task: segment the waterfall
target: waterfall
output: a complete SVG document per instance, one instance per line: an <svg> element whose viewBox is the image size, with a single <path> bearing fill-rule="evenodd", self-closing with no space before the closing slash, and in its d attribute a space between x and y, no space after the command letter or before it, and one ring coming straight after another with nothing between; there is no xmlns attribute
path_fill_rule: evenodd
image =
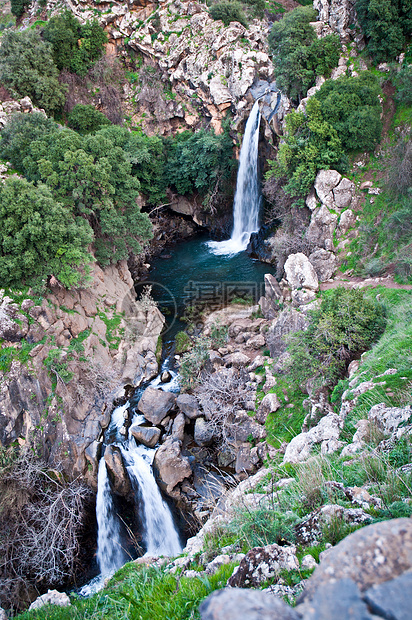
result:
<svg viewBox="0 0 412 620"><path fill-rule="evenodd" d="M235 254L246 249L251 235L259 230L259 218L260 194L258 176L258 143L259 137L260 115L258 100L256 100L252 109L246 125L239 160L239 165L233 209L234 226L230 240L219 242L209 242L208 244L213 253L221 255L228 254Z"/></svg>
<svg viewBox="0 0 412 620"><path fill-rule="evenodd" d="M137 445L134 439L130 438L126 446L121 448L127 471L136 495L141 499L139 506L143 524L143 537L146 549L146 556L175 556L180 554L182 550L178 533L174 525L172 515L167 504L163 499L154 477L152 467L155 450L147 448L142 445Z"/></svg>

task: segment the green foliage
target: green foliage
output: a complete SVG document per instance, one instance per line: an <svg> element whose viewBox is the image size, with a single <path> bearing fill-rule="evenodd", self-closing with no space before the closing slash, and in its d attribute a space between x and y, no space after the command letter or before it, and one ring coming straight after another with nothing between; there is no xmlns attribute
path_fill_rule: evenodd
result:
<svg viewBox="0 0 412 620"><path fill-rule="evenodd" d="M357 0L356 5L356 9L359 23L367 40L367 47L369 54L373 57L376 62L380 62L394 60L396 56L400 54L405 45L406 38L409 37L412 26L412 8L409 2L405 2L402 0Z"/></svg>
<svg viewBox="0 0 412 620"><path fill-rule="evenodd" d="M18 113L12 115L1 133L0 150L1 157L11 163L13 168L23 172L24 168L23 163L24 158L29 152L31 143L59 130L58 126L52 119L46 118L42 113L24 114Z"/></svg>
<svg viewBox="0 0 412 620"><path fill-rule="evenodd" d="M235 517L227 526L228 532L236 534L239 542L249 548L271 544L275 543L279 544L292 543L295 541L295 532L294 527L300 520L298 516L290 510L282 512L276 509L262 508L239 509L235 515Z"/></svg>
<svg viewBox="0 0 412 620"><path fill-rule="evenodd" d="M409 106L412 105L412 67L405 64L397 74L394 79L394 84L397 88L395 97L399 103Z"/></svg>
<svg viewBox="0 0 412 620"><path fill-rule="evenodd" d="M141 192L146 195L148 204L158 204L165 201L165 180L163 174L165 159L163 144L162 140L157 136L147 136L141 131L134 132L125 134L126 139L123 147L132 166L132 174L139 180L141 188Z"/></svg>
<svg viewBox="0 0 412 620"><path fill-rule="evenodd" d="M232 22L238 22L247 28L248 24L247 19L242 7L242 4L236 0L222 0L212 6L208 11L213 20L222 20L227 27Z"/></svg>
<svg viewBox="0 0 412 620"><path fill-rule="evenodd" d="M275 22L269 36L269 43L273 56L276 81L278 85L292 100L297 101L306 95L308 89L313 86L318 75L329 76L332 69L338 64L340 49L339 37L335 35L330 35L318 40L315 31L310 22L316 20L317 15L313 7L299 7L286 14L279 22Z"/></svg>
<svg viewBox="0 0 412 620"><path fill-rule="evenodd" d="M11 0L11 12L14 16L18 18L21 17L29 5L30 4L29 0Z"/></svg>
<svg viewBox="0 0 412 620"><path fill-rule="evenodd" d="M81 76L84 76L93 63L100 58L103 52L104 45L107 41L107 35L103 29L96 20L88 21L83 25L76 19L70 11L67 11L62 14L52 17L48 22L43 33L44 39L52 44L54 60L59 70L67 69Z"/></svg>
<svg viewBox="0 0 412 620"><path fill-rule="evenodd" d="M381 336L385 328L386 323L383 305L367 299L362 291L340 287L329 292L323 298L319 309L310 313L310 319L308 329L293 336L289 348L291 356L289 367L289 371L292 377L300 383L312 377L318 385L334 385L343 374L348 364L369 348L371 344Z"/></svg>
<svg viewBox="0 0 412 620"><path fill-rule="evenodd" d="M195 133L187 131L178 134L173 138L167 138L165 142L167 159L164 171L166 184L175 188L179 194L188 194L197 191L204 196L207 204L209 194L217 190L223 191L230 180L233 167L233 145L228 132L218 135L211 131L201 130Z"/></svg>
<svg viewBox="0 0 412 620"><path fill-rule="evenodd" d="M192 340L185 331L181 331L176 334L175 341L175 350L176 354L181 354L189 351L192 345Z"/></svg>
<svg viewBox="0 0 412 620"><path fill-rule="evenodd" d="M59 380L66 384L70 382L73 377L73 373L69 371L67 366L67 362L61 349L52 349L48 351L47 357L44 360L44 365L50 373L55 385L58 379Z"/></svg>
<svg viewBox="0 0 412 620"><path fill-rule="evenodd" d="M181 386L185 389L189 389L195 387L200 380L202 371L209 357L210 340L204 336L200 336L195 341L191 350L183 355L179 371L179 375Z"/></svg>
<svg viewBox="0 0 412 620"><path fill-rule="evenodd" d="M328 121L323 116L320 103L315 98L311 98L306 107L306 113L292 111L286 118L286 135L285 140L279 147L277 159L269 163L271 168L267 174L266 179L286 177L288 181L284 188L285 192L292 196L305 196L309 191L316 177L317 171L321 169L335 168L344 172L345 166L344 153L341 142L336 131Z"/></svg>
<svg viewBox="0 0 412 620"><path fill-rule="evenodd" d="M322 87L315 95L316 99L321 102L321 109L323 116L336 131L344 149L348 151L372 151L380 141L382 128L381 113L381 106L378 96L380 92L379 82L375 76L369 72L364 71L357 77L350 77L342 76L338 79L326 81Z"/></svg>
<svg viewBox="0 0 412 620"><path fill-rule="evenodd" d="M58 80L58 71L54 63L50 45L42 40L38 32L33 30L25 30L21 32L15 31L8 31L3 35L0 50L0 79L2 83L19 97L29 96L35 105L45 109L48 114L58 111L64 105L66 88Z"/></svg>
<svg viewBox="0 0 412 620"><path fill-rule="evenodd" d="M102 126L111 124L107 117L99 111L92 105L88 105L76 104L68 116L67 126L81 133L87 133L95 131L101 128Z"/></svg>
<svg viewBox="0 0 412 620"><path fill-rule="evenodd" d="M0 187L0 282L2 287L14 287L18 289L23 285L32 285L43 281L52 274L67 288L80 283L84 279L80 270L93 259L86 251L92 239L92 233L86 221L80 218L74 218L71 212L60 203L55 201L51 192L45 185L39 183L37 187L23 179L11 177Z"/></svg>

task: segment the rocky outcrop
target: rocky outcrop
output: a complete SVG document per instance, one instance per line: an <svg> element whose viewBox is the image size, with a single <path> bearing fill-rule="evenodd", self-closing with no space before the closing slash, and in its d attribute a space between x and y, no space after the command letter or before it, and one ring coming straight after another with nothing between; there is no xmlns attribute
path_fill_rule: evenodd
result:
<svg viewBox="0 0 412 620"><path fill-rule="evenodd" d="M29 607L29 611L39 609L47 605L56 605L60 607L67 607L71 605L70 599L66 593L62 593L55 590L48 590L47 593L37 598Z"/></svg>
<svg viewBox="0 0 412 620"><path fill-rule="evenodd" d="M110 421L110 404L114 396L122 396L124 383L138 384L158 371L155 350L164 319L156 307L142 308L134 300L133 282L125 261L103 269L94 264L91 285L87 288L69 291L55 285L42 300L35 296L16 296L12 299L3 295L1 300L0 323L4 340L2 347L11 362L3 368L0 392L0 443L5 446L17 440L22 445L37 445L51 465L58 463L69 477L83 476L94 486L97 475L97 460L102 433ZM29 352L22 357L22 350Z"/></svg>
<svg viewBox="0 0 412 620"><path fill-rule="evenodd" d="M178 483L191 476L192 470L188 459L181 454L181 441L169 438L160 446L156 452L154 460L154 467L158 474L158 479L160 486L164 488L169 495Z"/></svg>
<svg viewBox="0 0 412 620"><path fill-rule="evenodd" d="M299 563L296 556L296 547L292 546L280 546L276 544L272 544L264 547L258 547L251 549L241 561L238 568L234 570L233 574L228 581L228 585L232 587L258 587L284 570L299 570Z"/></svg>
<svg viewBox="0 0 412 620"><path fill-rule="evenodd" d="M155 425L159 425L167 415L170 410L174 407L176 399L175 394L158 389L147 387L138 403L138 409L145 417L148 421Z"/></svg>

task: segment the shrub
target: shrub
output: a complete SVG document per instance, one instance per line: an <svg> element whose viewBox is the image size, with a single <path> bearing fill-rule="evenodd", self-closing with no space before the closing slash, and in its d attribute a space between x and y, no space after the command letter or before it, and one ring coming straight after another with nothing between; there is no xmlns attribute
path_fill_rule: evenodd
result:
<svg viewBox="0 0 412 620"><path fill-rule="evenodd" d="M410 33L412 26L412 10L409 3L398 0L357 0L356 5L356 9L359 23L367 40L367 49L376 62L389 61L394 59L402 50L405 44L406 38Z"/></svg>
<svg viewBox="0 0 412 620"><path fill-rule="evenodd" d="M335 129L344 149L348 151L372 151L380 141L382 127L380 102L378 96L380 92L379 82L375 76L369 72L364 71L357 77L349 77L343 76L336 80L328 80L314 96L321 104L321 109L324 119Z"/></svg>
<svg viewBox="0 0 412 620"><path fill-rule="evenodd" d="M66 88L58 82L58 71L54 63L50 45L42 41L38 32L31 30L26 30L22 32L8 31L3 35L0 50L0 79L7 88L15 92L17 97L29 96L35 105L45 109L49 113L55 112L64 106Z"/></svg>
<svg viewBox="0 0 412 620"><path fill-rule="evenodd" d="M190 337L183 331L181 331L176 334L175 343L175 350L176 354L181 354L189 351L192 345L192 341Z"/></svg>
<svg viewBox="0 0 412 620"><path fill-rule="evenodd" d="M320 308L310 313L310 320L307 330L292 336L289 351L291 355L289 366L289 371L295 380L302 382L310 378L314 378L315 384L333 386L343 375L346 368L350 362L358 357L369 348L371 344L381 336L385 328L386 322L383 308L378 302L367 299L362 291L340 287L331 291L323 297Z"/></svg>
<svg viewBox="0 0 412 620"><path fill-rule="evenodd" d="M30 0L11 0L11 12L14 16L18 18L22 16L26 9L30 4Z"/></svg>
<svg viewBox="0 0 412 620"><path fill-rule="evenodd" d="M394 79L394 84L397 90L395 96L398 102L405 105L410 106L412 103L412 68L408 65L403 65L400 70L397 74Z"/></svg>
<svg viewBox="0 0 412 620"><path fill-rule="evenodd" d="M247 28L248 24L247 19L242 7L241 3L236 0L223 0L215 4L209 9L209 13L213 20L222 20L227 27L232 22L238 22Z"/></svg>
<svg viewBox="0 0 412 620"><path fill-rule="evenodd" d="M80 76L84 76L93 63L102 56L104 45L107 41L107 35L103 29L96 20L82 24L76 19L70 11L66 11L65 13L52 17L46 25L43 33L44 39L52 45L54 59L57 66L60 70L65 69L69 69Z"/></svg>
<svg viewBox="0 0 412 620"><path fill-rule="evenodd" d="M111 124L107 117L99 111L92 105L88 105L76 104L68 117L68 126L81 133L87 133L95 131L101 128L102 126Z"/></svg>
<svg viewBox="0 0 412 620"><path fill-rule="evenodd" d="M274 70L277 84L292 100L297 101L306 95L308 89L313 86L317 75L328 77L332 68L338 64L340 49L339 37L335 35L330 35L318 40L314 29L309 22L316 20L316 11L311 7L298 7L273 25L269 37L270 48L273 54Z"/></svg>
<svg viewBox="0 0 412 620"><path fill-rule="evenodd" d="M49 189L45 185L34 186L23 179L11 177L0 188L0 282L2 287L14 287L18 289L23 285L32 285L43 281L48 276L53 274L62 284L68 288L82 281L82 275L79 270L93 259L86 251L92 239L92 231L85 220L74 218L70 210L54 199Z"/></svg>

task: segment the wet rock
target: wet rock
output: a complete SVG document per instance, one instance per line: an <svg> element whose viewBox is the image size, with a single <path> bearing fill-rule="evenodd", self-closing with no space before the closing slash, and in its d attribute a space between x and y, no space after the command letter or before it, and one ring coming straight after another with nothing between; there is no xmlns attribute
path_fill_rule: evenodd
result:
<svg viewBox="0 0 412 620"><path fill-rule="evenodd" d="M161 382L164 383L168 383L172 378L172 376L170 372L166 370L161 374Z"/></svg>
<svg viewBox="0 0 412 620"><path fill-rule="evenodd" d="M47 593L37 598L29 607L29 611L39 609L47 605L56 605L62 607L67 607L71 605L70 600L67 594L59 592L56 590L48 590Z"/></svg>
<svg viewBox="0 0 412 620"><path fill-rule="evenodd" d="M394 620L408 620L411 616L411 600L410 595L412 591L412 573L408 572L392 580L374 586L365 592L364 599L370 608L372 612L383 618Z"/></svg>
<svg viewBox="0 0 412 620"><path fill-rule="evenodd" d="M129 432L138 442L148 447L153 448L158 442L160 438L161 432L160 428L154 427L147 427L134 425L130 427Z"/></svg>
<svg viewBox="0 0 412 620"><path fill-rule="evenodd" d="M286 279L293 289L305 288L310 290L317 291L319 287L317 275L312 265L307 257L302 253L296 253L288 256L284 267L286 275Z"/></svg>
<svg viewBox="0 0 412 620"><path fill-rule="evenodd" d="M277 411L281 406L281 405L276 394L270 393L265 396L262 400L256 413L255 419L260 423L264 424L269 414Z"/></svg>
<svg viewBox="0 0 412 620"><path fill-rule="evenodd" d="M181 451L181 441L168 438L164 444L160 446L156 452L154 459L154 466L157 471L160 485L164 487L167 493L172 492L174 488L178 483L191 476L192 472L189 461L187 457L182 456Z"/></svg>
<svg viewBox="0 0 412 620"><path fill-rule="evenodd" d="M194 439L196 443L200 446L207 446L211 444L214 438L214 434L213 430L203 417L200 417L196 419L194 431Z"/></svg>
<svg viewBox="0 0 412 620"><path fill-rule="evenodd" d="M216 591L207 597L201 604L199 609L202 620L238 620L242 618L249 620L300 620L299 616L292 608L282 601L270 594L256 590L247 590L239 588L229 588Z"/></svg>
<svg viewBox="0 0 412 620"><path fill-rule="evenodd" d="M369 525L351 534L330 550L307 582L305 589L300 599L302 601L311 601L317 589L323 584L342 579L348 578L353 580L363 592L371 587L391 580L412 569L412 519L400 518Z"/></svg>
<svg viewBox="0 0 412 620"><path fill-rule="evenodd" d="M138 409L145 417L150 422L155 425L159 424L166 416L170 410L174 407L176 399L176 395L162 390L158 390L149 386L144 392L138 404Z"/></svg>
<svg viewBox="0 0 412 620"><path fill-rule="evenodd" d="M195 419L201 415L199 408L198 402L195 396L187 394L180 394L176 400L176 404L180 410L182 412L191 420Z"/></svg>
<svg viewBox="0 0 412 620"><path fill-rule="evenodd" d="M228 585L232 587L258 587L267 580L277 575L283 570L295 570L299 569L299 563L296 556L296 547L292 546L288 547L286 546L282 547L276 544L272 544L264 547L256 547L249 551L240 563L239 567L234 572L228 581Z"/></svg>
<svg viewBox="0 0 412 620"><path fill-rule="evenodd" d="M108 445L105 451L104 457L112 484L113 491L120 496L127 496L131 489L130 482L122 457L120 449L113 445Z"/></svg>

